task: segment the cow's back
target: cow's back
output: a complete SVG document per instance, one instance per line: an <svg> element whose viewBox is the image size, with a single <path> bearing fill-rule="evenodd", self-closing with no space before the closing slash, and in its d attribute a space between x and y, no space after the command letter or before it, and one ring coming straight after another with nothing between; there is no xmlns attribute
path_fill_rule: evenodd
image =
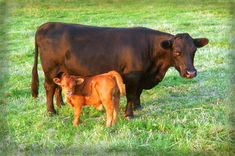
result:
<svg viewBox="0 0 235 156"><path fill-rule="evenodd" d="M46 71L54 68L49 66L56 66L60 65L62 69L57 69L58 71L68 72L69 74L80 75L93 75L115 70L121 73L127 73L131 71L142 71L144 66L149 59L146 59L148 55L147 51L149 47L148 40L146 37L147 32L151 30L146 28L119 28L101 27L97 27L75 24L53 23L47 23L40 26L36 34L36 41L39 47L42 65Z"/></svg>

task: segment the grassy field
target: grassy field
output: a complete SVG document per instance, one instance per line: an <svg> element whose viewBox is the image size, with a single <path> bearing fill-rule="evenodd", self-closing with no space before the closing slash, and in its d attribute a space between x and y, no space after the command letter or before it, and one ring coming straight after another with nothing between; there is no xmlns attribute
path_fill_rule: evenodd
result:
<svg viewBox="0 0 235 156"><path fill-rule="evenodd" d="M0 94L0 106L1 134L0 155L6 152L13 154L31 154L35 152L43 153L72 154L104 155L105 154L136 155L172 153L210 154L215 155L234 155L235 151L233 139L234 129L231 125L231 118L234 113L230 102L231 90L230 79L233 73L230 67L231 36L232 14L231 9L233 5L228 1L184 1L170 1L146 0L139 2L132 0L107 0L103 1L81 0L77 2L71 0L54 2L49 0L39 2L35 0L27 1L6 1L0 0L1 7L0 16L1 21L0 42L1 67L0 82L1 87ZM105 127L105 114L87 106L81 116L82 124L76 128L72 127L73 110L67 105L57 110L59 115L51 117L46 113L45 98L45 92L43 87L44 75L39 64L40 87L39 98L35 100L31 97L30 88L34 51L34 35L38 26L49 21L57 21L71 23L78 23L99 26L129 27L136 26L143 26L175 34L182 32L187 32L194 37L207 37L210 41L209 45L197 51L195 62L195 66L198 70L198 76L191 80L182 79L175 69L170 69L162 82L153 89L144 91L141 97L143 110L135 112L136 118L128 122L124 117L126 98L121 98L120 113L117 125L110 129Z"/></svg>

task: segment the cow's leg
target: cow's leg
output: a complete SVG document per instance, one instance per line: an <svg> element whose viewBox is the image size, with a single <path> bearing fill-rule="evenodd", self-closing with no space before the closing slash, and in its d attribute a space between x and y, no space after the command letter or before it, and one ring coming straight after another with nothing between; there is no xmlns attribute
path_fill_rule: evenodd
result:
<svg viewBox="0 0 235 156"><path fill-rule="evenodd" d="M124 76L124 81L126 85L126 93L127 103L125 111L125 117L128 119L130 119L134 117L133 111L133 107L135 102L137 98L136 99L136 95L138 91L138 84L140 83L140 79L142 77L137 73L131 73L133 74L128 74Z"/></svg>
<svg viewBox="0 0 235 156"><path fill-rule="evenodd" d="M46 92L46 100L47 112L51 113L52 114L56 114L56 112L54 108L53 101L53 97L55 92L56 86L53 82L46 79L44 83L44 85Z"/></svg>
<svg viewBox="0 0 235 156"><path fill-rule="evenodd" d="M61 105L65 105L64 104L62 96L62 91L61 87L57 86L55 91L56 101L56 105L59 107L61 107Z"/></svg>
<svg viewBox="0 0 235 156"><path fill-rule="evenodd" d="M74 107L74 115L73 126L76 127L80 122L80 115L82 110L82 106L80 105L76 106L75 104Z"/></svg>
<svg viewBox="0 0 235 156"><path fill-rule="evenodd" d="M140 103L140 96L142 92L143 89L138 89L138 90L135 97L134 104L134 110L141 110L142 108L141 104Z"/></svg>
<svg viewBox="0 0 235 156"><path fill-rule="evenodd" d="M127 98L127 103L125 111L125 117L128 119L132 119L134 116L133 111L134 99L135 99L133 94L129 93L128 92L126 96Z"/></svg>
<svg viewBox="0 0 235 156"><path fill-rule="evenodd" d="M125 111L125 117L128 119L132 119L134 117L133 108L136 101L138 102L138 99L136 95L137 95L137 84L139 83L134 83L131 85L127 85L126 88L126 93L127 103Z"/></svg>

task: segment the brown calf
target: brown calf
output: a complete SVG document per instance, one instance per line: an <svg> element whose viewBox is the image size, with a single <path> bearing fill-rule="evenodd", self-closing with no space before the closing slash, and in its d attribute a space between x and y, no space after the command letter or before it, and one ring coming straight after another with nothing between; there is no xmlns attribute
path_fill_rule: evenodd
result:
<svg viewBox="0 0 235 156"><path fill-rule="evenodd" d="M121 77L116 71L110 71L110 72L90 77L85 77L75 76L64 74L59 78L54 78L53 80L57 85L61 86L65 94L68 105L69 103L74 109L74 117L73 126L77 126L79 123L80 114L84 105L93 105L96 109L101 110L104 106L106 110L107 120L105 125L109 127L114 125L117 119L120 96L126 94L125 90L125 86Z"/></svg>

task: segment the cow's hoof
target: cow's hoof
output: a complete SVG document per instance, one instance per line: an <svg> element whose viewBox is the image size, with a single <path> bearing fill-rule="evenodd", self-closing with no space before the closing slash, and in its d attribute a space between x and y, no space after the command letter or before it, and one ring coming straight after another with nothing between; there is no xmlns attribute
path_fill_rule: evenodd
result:
<svg viewBox="0 0 235 156"><path fill-rule="evenodd" d="M54 109L54 111L48 111L49 116L53 116L58 114L57 113Z"/></svg>
<svg viewBox="0 0 235 156"><path fill-rule="evenodd" d="M58 108L60 108L66 104L63 102L58 103L56 104Z"/></svg>
<svg viewBox="0 0 235 156"><path fill-rule="evenodd" d="M63 101L59 104L62 106L66 105L65 104Z"/></svg>
<svg viewBox="0 0 235 156"><path fill-rule="evenodd" d="M134 111L141 110L144 108L140 105L136 105L136 107L135 105L133 109L136 110Z"/></svg>
<svg viewBox="0 0 235 156"><path fill-rule="evenodd" d="M130 120L134 119L134 116L133 115L131 116L126 116L124 117L128 120Z"/></svg>

